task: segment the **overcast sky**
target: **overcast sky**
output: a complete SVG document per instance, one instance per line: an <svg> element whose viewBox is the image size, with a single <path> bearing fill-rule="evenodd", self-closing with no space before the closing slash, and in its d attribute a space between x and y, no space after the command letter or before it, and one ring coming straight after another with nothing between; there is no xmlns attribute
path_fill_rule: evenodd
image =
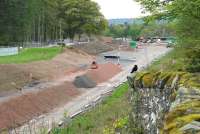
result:
<svg viewBox="0 0 200 134"><path fill-rule="evenodd" d="M144 16L141 12L141 6L133 0L92 0L96 2L100 5L101 9L101 11L107 19L120 18L134 18Z"/></svg>

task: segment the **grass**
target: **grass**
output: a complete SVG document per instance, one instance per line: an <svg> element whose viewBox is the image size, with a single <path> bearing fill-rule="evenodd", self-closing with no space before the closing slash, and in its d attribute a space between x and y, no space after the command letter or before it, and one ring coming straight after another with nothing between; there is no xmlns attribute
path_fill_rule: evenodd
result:
<svg viewBox="0 0 200 134"><path fill-rule="evenodd" d="M126 123L126 118L130 111L131 106L128 102L128 96L127 98L128 92L128 84L126 83L117 88L110 97L106 98L102 103L98 105L94 108L87 112L74 118L70 124L65 128L61 129L58 128L53 131L53 134L67 134L65 133L74 134L92 134L90 133L98 134L102 134L104 130L111 126L111 127L118 122L123 122L119 125Z"/></svg>
<svg viewBox="0 0 200 134"><path fill-rule="evenodd" d="M17 63L15 64L26 63L36 61L47 60L51 59L57 55L57 54L61 52L61 48L59 47L54 47L50 48L33 48L23 49L18 55L8 56L1 56L0 59L0 64L8 64Z"/></svg>
<svg viewBox="0 0 200 134"><path fill-rule="evenodd" d="M166 71L185 71L186 69L185 70L186 64L184 63L185 51L186 50L179 48L174 48L173 50L163 57L158 60L154 62L153 62L151 66L147 68L147 71L157 71L161 70Z"/></svg>

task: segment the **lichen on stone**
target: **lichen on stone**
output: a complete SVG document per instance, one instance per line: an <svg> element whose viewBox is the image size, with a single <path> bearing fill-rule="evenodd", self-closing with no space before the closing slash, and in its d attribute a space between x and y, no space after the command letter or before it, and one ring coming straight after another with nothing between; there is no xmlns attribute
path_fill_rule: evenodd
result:
<svg viewBox="0 0 200 134"><path fill-rule="evenodd" d="M156 126L160 133L166 134L183 134L181 128L186 125L194 121L200 122L200 79L199 75L182 72L140 72L142 73L137 73L133 80L134 85L137 90L139 89L139 92L146 100L149 96L151 99L151 101L144 101L147 103L151 103L146 106L148 110L148 105L152 107L157 107L156 109L161 111L155 112L155 108L152 112L157 113L157 120L159 119L160 124ZM139 114L143 114L146 112L141 112ZM159 105L160 108L158 108L158 103Z"/></svg>

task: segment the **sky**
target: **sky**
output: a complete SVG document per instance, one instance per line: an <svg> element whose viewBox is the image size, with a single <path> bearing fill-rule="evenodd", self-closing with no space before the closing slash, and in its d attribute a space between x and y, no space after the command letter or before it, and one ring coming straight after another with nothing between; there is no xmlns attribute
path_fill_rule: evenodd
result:
<svg viewBox="0 0 200 134"><path fill-rule="evenodd" d="M101 12L103 13L107 20L108 19L125 18L137 18L145 15L141 13L141 7L138 3L133 0L92 0L98 3L101 8Z"/></svg>

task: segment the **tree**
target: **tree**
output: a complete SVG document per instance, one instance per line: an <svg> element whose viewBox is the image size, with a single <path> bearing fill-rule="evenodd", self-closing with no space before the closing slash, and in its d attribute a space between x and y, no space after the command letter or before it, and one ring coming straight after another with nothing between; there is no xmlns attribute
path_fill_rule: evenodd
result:
<svg viewBox="0 0 200 134"><path fill-rule="evenodd" d="M55 26L58 27L58 23L54 20L57 20L56 10L57 10L56 4L57 0L8 0L1 0L0 3L0 18L1 16L0 25L0 44L9 44L12 42L19 42L42 41L46 41L52 32L52 30L48 30Z"/></svg>
<svg viewBox="0 0 200 134"><path fill-rule="evenodd" d="M52 40L58 40L63 38L63 34L72 39L76 34L80 34L85 33L89 35L94 34L100 34L102 30L104 30L107 25L107 21L106 21L101 13L100 13L98 5L90 0L1 0L0 3L0 45L9 45L15 42L20 44L27 45L32 42L45 43Z"/></svg>
<svg viewBox="0 0 200 134"><path fill-rule="evenodd" d="M63 0L60 6L61 6L59 15L64 21L64 32L66 37L68 37L73 40L75 35L78 34L86 33L89 35L94 33L95 34L96 34L105 29L106 25L106 22L103 16L100 12L100 8L99 8L98 4L90 0Z"/></svg>
<svg viewBox="0 0 200 134"><path fill-rule="evenodd" d="M166 18L166 19L170 18L174 20L176 25L174 27L176 30L176 35L178 38L179 46L185 49L187 57L188 65L188 70L193 72L198 71L199 73L200 69L200 55L199 57L200 49L200 27L199 29L200 22L200 1L198 0L189 0L191 1L183 0L165 0L164 2L160 0L136 0L139 2L143 5L146 10L152 12L152 17L156 14L160 14Z"/></svg>
<svg viewBox="0 0 200 134"><path fill-rule="evenodd" d="M140 36L143 29L142 25L134 24L132 26L131 24L128 35L134 40L135 40Z"/></svg>

